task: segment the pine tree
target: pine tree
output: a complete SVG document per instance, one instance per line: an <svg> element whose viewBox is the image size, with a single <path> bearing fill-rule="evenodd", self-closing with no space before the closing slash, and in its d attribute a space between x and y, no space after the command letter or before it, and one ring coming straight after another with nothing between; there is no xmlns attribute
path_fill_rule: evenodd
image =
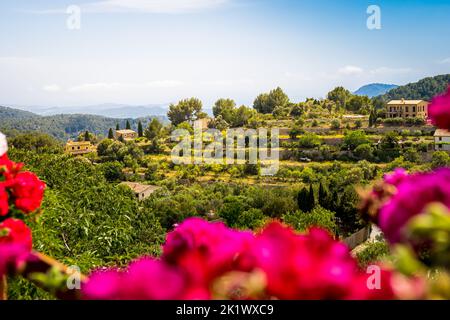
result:
<svg viewBox="0 0 450 320"><path fill-rule="evenodd" d="M139 121L138 124L138 135L139 137L143 137L143 127L141 121Z"/></svg>
<svg viewBox="0 0 450 320"><path fill-rule="evenodd" d="M123 135L120 135L118 139L119 142L125 143L125 141Z"/></svg>
<svg viewBox="0 0 450 320"><path fill-rule="evenodd" d="M131 126L129 121L127 119L126 124L126 130L131 130Z"/></svg>
<svg viewBox="0 0 450 320"><path fill-rule="evenodd" d="M118 122L116 125L116 131L120 130L120 126Z"/></svg>
<svg viewBox="0 0 450 320"><path fill-rule="evenodd" d="M112 128L110 128L108 134L108 139L114 139L114 134Z"/></svg>
<svg viewBox="0 0 450 320"><path fill-rule="evenodd" d="M85 131L84 137L84 141L90 141L90 135L88 131Z"/></svg>

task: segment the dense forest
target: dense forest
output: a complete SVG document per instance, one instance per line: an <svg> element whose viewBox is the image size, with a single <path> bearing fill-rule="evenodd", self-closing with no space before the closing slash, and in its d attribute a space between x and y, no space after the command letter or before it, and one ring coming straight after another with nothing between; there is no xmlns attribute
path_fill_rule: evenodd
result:
<svg viewBox="0 0 450 320"><path fill-rule="evenodd" d="M15 131L24 132L34 131L46 133L60 140L66 140L70 138L76 138L81 131L88 131L100 135L106 136L110 128L116 128L117 123L123 129L127 121L129 121L133 129L137 130L138 122L147 123L151 117L136 119L116 119L93 115L73 115L65 114L50 116L41 116L25 111L0 106L0 131L14 135Z"/></svg>
<svg viewBox="0 0 450 320"><path fill-rule="evenodd" d="M433 77L429 77L421 80L415 83L411 83L391 90L386 94L381 96L385 102L386 101L405 98L403 99L424 100L430 101L435 96L441 94L445 92L450 82L450 74L446 74L444 75L440 75Z"/></svg>

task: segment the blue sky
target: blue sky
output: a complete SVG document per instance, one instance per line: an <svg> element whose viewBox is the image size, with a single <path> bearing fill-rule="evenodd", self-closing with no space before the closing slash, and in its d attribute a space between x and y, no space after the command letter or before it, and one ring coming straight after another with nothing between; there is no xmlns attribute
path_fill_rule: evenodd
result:
<svg viewBox="0 0 450 320"><path fill-rule="evenodd" d="M257 94L281 86L295 102L308 97L322 97L335 86L342 85L353 91L363 84L375 82L403 84L429 76L450 72L450 1L364 0L306 0L302 1L280 0L87 0L1 0L0 8L0 104L63 106L87 105L103 103L148 104L170 103L185 97L199 96L207 107L220 97L232 97L240 104L250 105ZM368 15L366 11L369 5L378 5L381 10L381 30L369 30L366 25ZM81 8L81 30L67 29L67 8L72 4Z"/></svg>

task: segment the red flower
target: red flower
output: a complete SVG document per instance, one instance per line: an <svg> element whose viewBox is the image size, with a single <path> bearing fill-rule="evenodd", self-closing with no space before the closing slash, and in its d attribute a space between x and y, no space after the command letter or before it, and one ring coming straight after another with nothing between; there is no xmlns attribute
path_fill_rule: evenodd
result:
<svg viewBox="0 0 450 320"><path fill-rule="evenodd" d="M429 114L432 121L436 126L442 129L450 130L450 85L446 93L440 96L435 97L429 107Z"/></svg>
<svg viewBox="0 0 450 320"><path fill-rule="evenodd" d="M30 213L38 209L41 205L45 188L45 183L39 180L37 176L30 172L20 172L15 176L13 185L12 186L12 193L14 197L16 207L26 213Z"/></svg>
<svg viewBox="0 0 450 320"><path fill-rule="evenodd" d="M16 174L23 168L23 164L21 163L16 163L12 161L8 158L7 154L3 154L5 155L0 156L0 175L4 176L5 180L8 180L13 179Z"/></svg>
<svg viewBox="0 0 450 320"><path fill-rule="evenodd" d="M6 191L5 187L0 184L0 217L5 216L7 215L9 211L8 194Z"/></svg>
<svg viewBox="0 0 450 320"><path fill-rule="evenodd" d="M15 244L22 245L30 251L32 247L32 235L30 230L25 223L21 220L9 218L4 221L0 224L0 245L9 244Z"/></svg>

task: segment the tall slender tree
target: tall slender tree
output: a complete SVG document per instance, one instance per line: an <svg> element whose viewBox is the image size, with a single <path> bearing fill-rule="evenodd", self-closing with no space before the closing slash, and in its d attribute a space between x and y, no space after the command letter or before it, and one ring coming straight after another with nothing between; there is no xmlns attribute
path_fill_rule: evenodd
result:
<svg viewBox="0 0 450 320"><path fill-rule="evenodd" d="M109 128L108 137L108 139L114 139L114 134L112 128Z"/></svg>
<svg viewBox="0 0 450 320"><path fill-rule="evenodd" d="M319 188L318 201L321 207L328 209L329 207L330 199L330 195L328 189L324 187L322 180L319 185Z"/></svg>
<svg viewBox="0 0 450 320"><path fill-rule="evenodd" d="M126 130L131 130L131 126L129 120L127 120L126 123Z"/></svg>
<svg viewBox="0 0 450 320"><path fill-rule="evenodd" d="M143 127L141 121L139 121L138 124L138 135L139 137L143 137Z"/></svg>
<svg viewBox="0 0 450 320"><path fill-rule="evenodd" d="M84 137L84 141L90 141L91 140L90 137L89 131L85 131Z"/></svg>
<svg viewBox="0 0 450 320"><path fill-rule="evenodd" d="M120 126L118 122L116 125L116 131L120 130Z"/></svg>
<svg viewBox="0 0 450 320"><path fill-rule="evenodd" d="M308 212L312 211L314 209L315 205L315 198L313 186L311 183L309 190L308 201L309 208Z"/></svg>

